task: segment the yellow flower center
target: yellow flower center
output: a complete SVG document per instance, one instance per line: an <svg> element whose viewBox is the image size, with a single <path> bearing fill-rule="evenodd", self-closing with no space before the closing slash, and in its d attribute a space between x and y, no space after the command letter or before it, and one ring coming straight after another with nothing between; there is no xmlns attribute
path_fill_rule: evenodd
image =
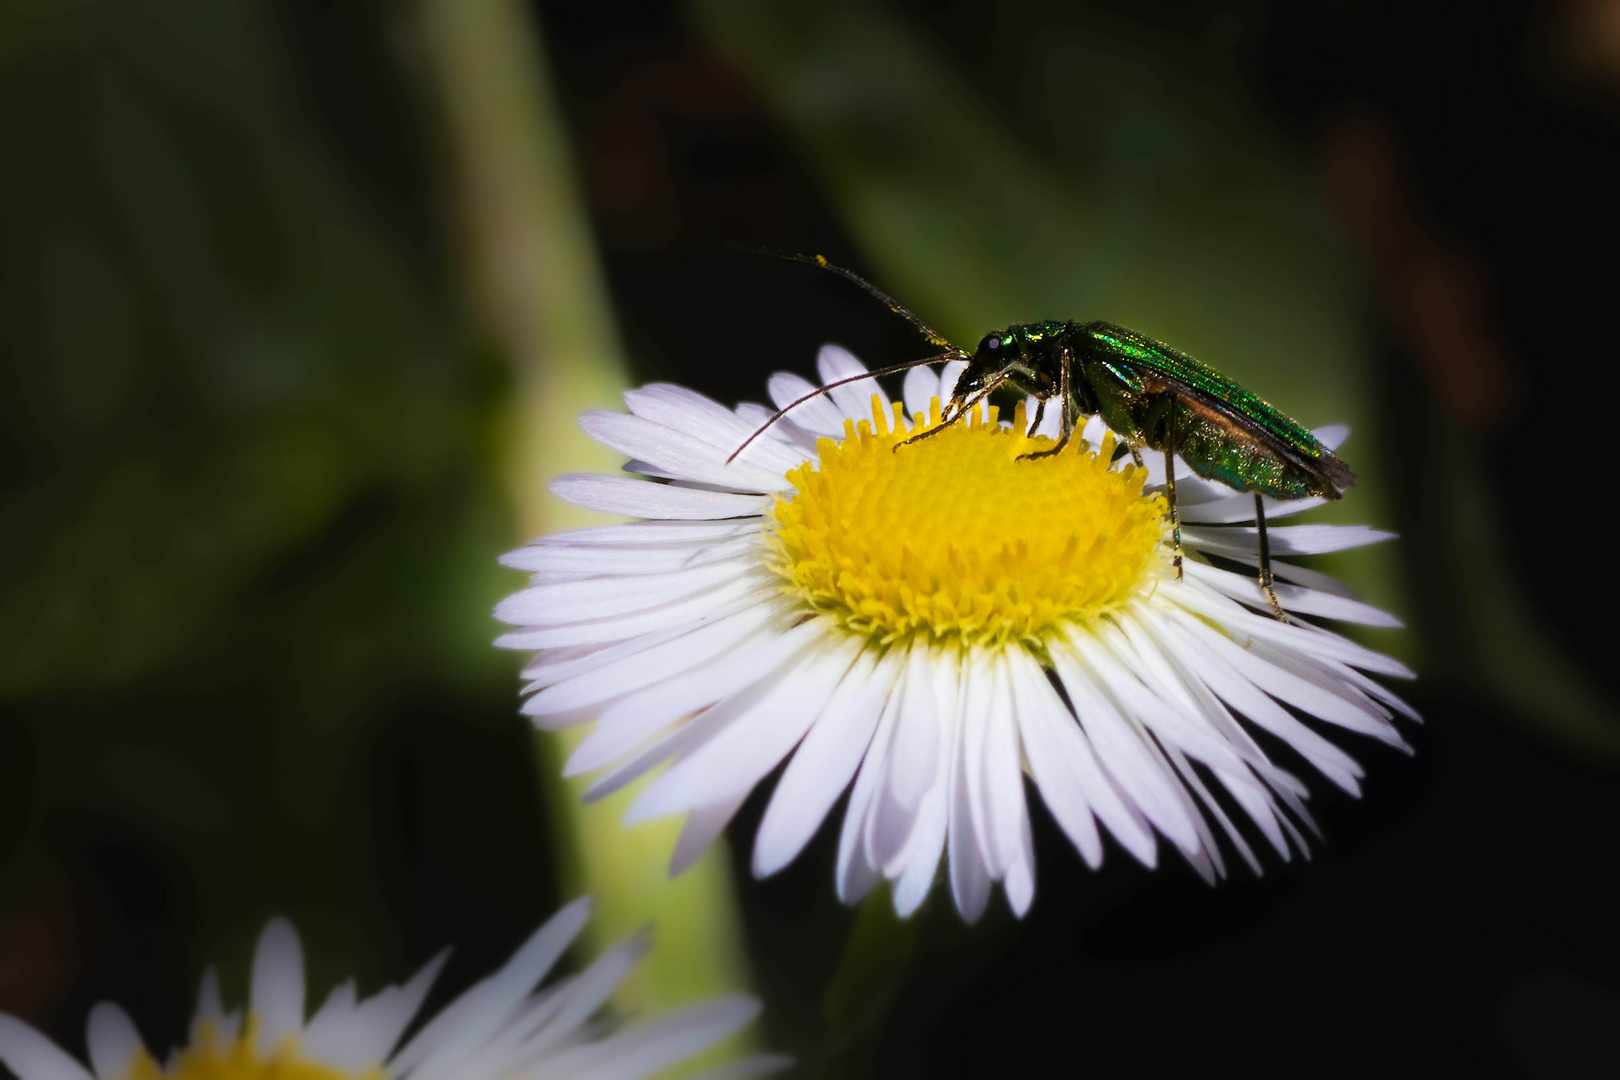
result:
<svg viewBox="0 0 1620 1080"><path fill-rule="evenodd" d="M883 643L912 639L991 645L1020 641L1035 645L1062 624L1085 622L1126 602L1155 580L1166 563L1160 544L1165 512L1163 498L1141 496L1145 473L1131 465L1112 470L1113 435L1094 448L1077 437L1059 454L1030 461L1018 457L1054 446L1049 438L1029 438L1022 404L1011 431L973 417L905 447L898 402L893 425L875 397L872 424L847 422L844 440L820 439L818 459L787 474L798 494L779 496L765 526L775 550L772 564L792 592L817 611L834 615L848 632ZM941 424L938 399L918 421L931 430Z"/></svg>
<svg viewBox="0 0 1620 1080"><path fill-rule="evenodd" d="M383 1080L385 1074L380 1066L357 1073L345 1072L300 1056L296 1038L289 1037L276 1046L268 1056L259 1055L254 1046L253 1024L249 1023L244 1034L229 1042L219 1039L214 1024L203 1022L194 1045L180 1052L169 1069L165 1070L144 1050L136 1054L124 1080Z"/></svg>

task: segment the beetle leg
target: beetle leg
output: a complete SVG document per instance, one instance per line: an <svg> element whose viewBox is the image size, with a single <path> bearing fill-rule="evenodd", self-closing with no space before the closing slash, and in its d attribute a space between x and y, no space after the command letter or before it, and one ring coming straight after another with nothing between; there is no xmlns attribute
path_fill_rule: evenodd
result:
<svg viewBox="0 0 1620 1080"><path fill-rule="evenodd" d="M1040 426L1044 417L1044 412L1046 405L1046 398L1037 398L1037 403L1034 418L1025 435L1032 435Z"/></svg>
<svg viewBox="0 0 1620 1080"><path fill-rule="evenodd" d="M925 438L935 435L953 426L960 417L966 413L965 412L949 420L943 420L940 424L912 435L907 438L896 443L891 449L896 452L900 447L910 445Z"/></svg>
<svg viewBox="0 0 1620 1080"><path fill-rule="evenodd" d="M1140 450L1135 444L1127 444L1127 448L1134 464L1139 468L1144 468L1145 466Z"/></svg>
<svg viewBox="0 0 1620 1080"><path fill-rule="evenodd" d="M1290 621L1283 610L1276 595L1270 557L1270 551L1262 495L1256 491L1254 495L1259 548L1259 583L1270 604L1275 617L1285 623Z"/></svg>
<svg viewBox="0 0 1620 1080"><path fill-rule="evenodd" d="M1173 563L1178 581L1183 579L1183 559L1181 547L1181 534L1175 482L1174 460L1175 456L1175 398L1171 395L1168 421L1165 426L1164 452L1166 481L1166 494L1172 530ZM1140 457L1136 457L1139 465Z"/></svg>
<svg viewBox="0 0 1620 1080"><path fill-rule="evenodd" d="M1070 377L1071 357L1066 346L1061 351L1059 362L1059 387L1058 394L1061 404L1061 432L1057 443L1050 449L1021 455L1015 460L1034 460L1055 455L1063 450L1069 444L1075 429L1075 418L1070 406ZM1044 407L1045 399L1041 399L1040 405Z"/></svg>
<svg viewBox="0 0 1620 1080"><path fill-rule="evenodd" d="M997 379L964 403L960 410L956 412L948 419L943 418L939 425L920 432L896 443L891 449L897 452L900 447L909 445L947 429L972 414L978 405L1005 382L1007 378L1003 377Z"/></svg>

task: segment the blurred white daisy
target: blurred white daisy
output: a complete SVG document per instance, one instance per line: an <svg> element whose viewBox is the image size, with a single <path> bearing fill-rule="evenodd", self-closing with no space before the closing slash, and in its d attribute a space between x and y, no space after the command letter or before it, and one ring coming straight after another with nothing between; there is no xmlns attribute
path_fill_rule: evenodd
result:
<svg viewBox="0 0 1620 1080"><path fill-rule="evenodd" d="M787 760L754 842L753 870L767 876L794 859L847 788L836 870L837 892L850 902L887 877L902 916L921 904L944 857L957 908L973 920L999 880L1015 913L1026 912L1035 890L1025 774L1090 866L1104 857L1099 824L1139 861L1154 866L1162 836L1210 881L1225 872L1216 829L1257 873L1261 866L1232 812L1247 818L1281 858L1305 849L1306 785L1275 763L1250 730L1260 729L1348 792L1358 792L1359 766L1301 716L1404 747L1391 716L1416 714L1365 673L1410 677L1401 663L1297 617L1308 614L1384 627L1397 624L1321 574L1275 559L1279 597L1294 621L1275 620L1253 574L1220 567L1258 562L1252 498L1177 470L1187 573L1174 577L1159 466L1134 467L1095 419L1062 455L1018 462L1057 433L1055 408L1033 435L1022 431L1028 402L1007 425L989 409L897 454L891 448L919 425L935 426L962 366L909 371L902 404L891 404L874 379L841 386L795 409L728 464L726 459L772 412L752 403L731 410L677 385L651 385L624 395L631 414L591 412L580 421L591 437L630 456L626 470L654 479L573 474L555 481L552 492L577 505L647 520L544 537L502 560L532 574L530 587L500 603L496 616L521 628L497 644L539 652L528 666L525 711L545 729L595 721L566 766L569 776L605 769L588 794L599 798L668 762L632 803L626 821L687 813L671 868L678 872L718 835L755 785ZM1283 556L1347 549L1388 537L1364 527L1309 525L1270 528L1271 552ZM818 362L825 383L866 371L846 350L825 347ZM777 373L768 389L781 407L816 389L800 377ZM1267 502L1267 519L1292 515L1321 501ZM1345 432L1316 433L1332 446Z"/></svg>
<svg viewBox="0 0 1620 1080"><path fill-rule="evenodd" d="M566 906L539 929L498 972L479 982L398 1046L449 953L442 953L406 983L361 1000L352 980L335 988L314 1015L306 1018L303 958L298 935L286 920L273 920L263 932L254 955L248 1011L225 1011L214 972L205 975L189 1043L159 1066L123 1010L111 1003L98 1004L90 1014L87 1038L90 1071L20 1019L0 1013L0 1060L22 1080L545 1080L635 1080L700 1052L746 1024L759 1010L747 997L722 998L619 1029L596 1018L611 991L651 946L647 934L636 935L599 958L581 974L538 986L587 922L590 904L584 898ZM762 1055L722 1068L710 1078L755 1076L785 1066L787 1059Z"/></svg>

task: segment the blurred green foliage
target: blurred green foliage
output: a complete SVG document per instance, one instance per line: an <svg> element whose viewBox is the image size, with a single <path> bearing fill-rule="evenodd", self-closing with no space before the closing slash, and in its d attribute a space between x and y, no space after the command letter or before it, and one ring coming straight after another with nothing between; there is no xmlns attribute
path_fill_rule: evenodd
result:
<svg viewBox="0 0 1620 1080"><path fill-rule="evenodd" d="M493 476L488 430L506 379L494 357L473 350L446 303L435 260L382 220L358 178L296 104L306 73L286 63L285 26L256 4L146 3L7 4L0 12L0 124L9 152L0 176L0 469L0 705L3 723L0 907L24 907L43 881L66 875L93 907L98 850L124 848L169 898L158 909L185 922L185 999L201 963L228 941L244 953L265 914L281 909L363 969L398 977L407 958L454 939L495 954L550 907L549 871L527 738L511 711L512 660L490 648L489 606L511 584L492 560L509 542L509 520ZM60 912L90 935L106 913Z"/></svg>

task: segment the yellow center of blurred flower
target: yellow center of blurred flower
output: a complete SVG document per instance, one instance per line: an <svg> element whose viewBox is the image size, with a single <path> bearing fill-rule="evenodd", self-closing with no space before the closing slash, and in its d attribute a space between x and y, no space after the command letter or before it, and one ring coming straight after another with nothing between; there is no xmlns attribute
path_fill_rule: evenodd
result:
<svg viewBox="0 0 1620 1080"><path fill-rule="evenodd" d="M1166 505L1160 496L1142 497L1143 471L1132 466L1110 470L1114 438L1092 448L1076 436L1062 454L1020 462L1019 456L1053 446L1048 438L1028 438L1021 404L1011 431L973 417L908 446L894 447L908 436L898 424L902 406L896 403L893 425L874 398L872 424L847 422L845 439L819 441L819 464L807 463L787 475L798 494L778 497L766 527L776 550L772 565L788 582L787 588L816 610L834 615L849 632L885 643L912 638L986 645L1021 641L1034 645L1063 623L1083 623L1121 604L1154 581L1167 562L1160 546ZM940 402L933 400L925 426L940 425Z"/></svg>
<svg viewBox="0 0 1620 1080"><path fill-rule="evenodd" d="M125 1076L125 1080L384 1080L385 1073L380 1066L356 1073L342 1071L300 1056L295 1038L287 1038L267 1056L256 1052L251 1022L244 1036L228 1041L219 1039L214 1025L203 1021L194 1045L179 1052L169 1068L164 1069L143 1050L137 1054Z"/></svg>

